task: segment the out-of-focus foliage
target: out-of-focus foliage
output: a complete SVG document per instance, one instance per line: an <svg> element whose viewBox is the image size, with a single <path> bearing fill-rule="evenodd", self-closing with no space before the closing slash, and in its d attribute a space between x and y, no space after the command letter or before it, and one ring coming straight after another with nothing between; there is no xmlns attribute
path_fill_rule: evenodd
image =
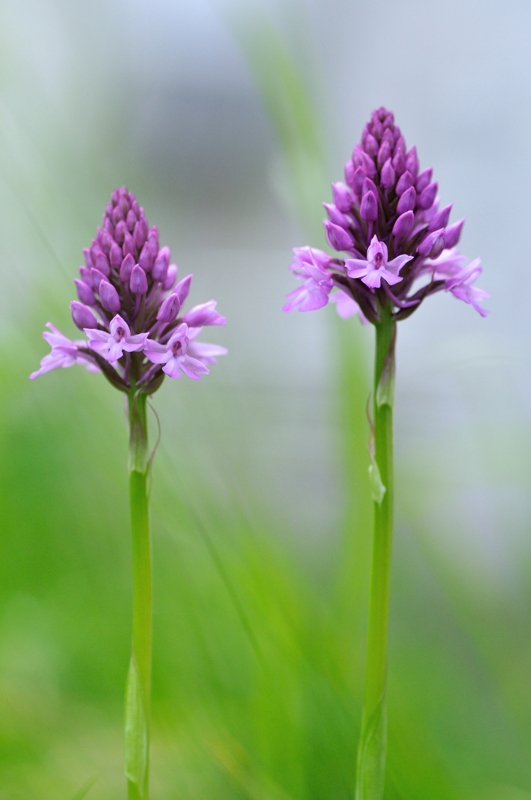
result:
<svg viewBox="0 0 531 800"><path fill-rule="evenodd" d="M130 575L125 422L119 394L78 367L28 382L45 349L39 334L48 318L71 335L67 309L76 265L114 184L130 183L186 273L194 268L200 298L209 291L230 323L214 335L232 351L201 383L168 381L154 399L164 434L155 461L152 500L155 572L153 800L346 800L353 797L355 757L362 692L370 520L366 467L367 346L371 332L335 319L334 309L282 318L281 295L290 289L289 248L319 233L297 231L267 190L267 159L287 159L299 198L304 184L299 155L313 164L307 190L314 198L326 168L322 145L328 129L315 107L294 47L271 22L263 26L250 62L283 151L270 133L253 80L236 51L225 76L227 95L213 93L196 74L188 94L169 79L188 67L166 48L165 82L120 69L129 41L135 58L160 58L141 8L133 8L126 29L117 5L76 14L65 4L48 2L19 12L7 2L3 69L0 240L3 276L0 406L0 800L116 799L124 797L122 754L123 696L129 649ZM391 616L388 800L530 800L531 694L529 503L531 428L488 404L504 381L507 409L519 391L529 407L528 369L520 363L516 380L498 337L490 351L480 339L447 337L445 350L412 322L399 331L397 422L397 526ZM420 356L416 373L404 368L406 347L415 352L421 338L428 337L429 368ZM75 57L63 76L59 59L68 59L56 35L62 24ZM230 91L232 71L244 75L239 106ZM203 60L208 27L199 22L195 42ZM30 69L45 42L41 85ZM194 126L198 136L211 135L197 153L186 133ZM190 180L190 162L201 179ZM179 36L173 17L167 27Z"/></svg>

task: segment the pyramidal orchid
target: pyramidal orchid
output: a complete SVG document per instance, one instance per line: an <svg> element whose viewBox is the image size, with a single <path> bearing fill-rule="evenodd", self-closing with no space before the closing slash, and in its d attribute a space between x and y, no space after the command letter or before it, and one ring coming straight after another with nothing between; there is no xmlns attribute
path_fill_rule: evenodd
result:
<svg viewBox="0 0 531 800"><path fill-rule="evenodd" d="M294 261L289 269L303 282L288 295L284 310L312 311L335 301L338 314L344 318L357 314L362 322L374 324L376 335L373 404L370 444L371 465L369 469L374 503L374 530L370 596L365 696L357 765L356 800L382 800L384 787L386 746L386 706L387 638L393 514L393 462L392 419L395 361L396 323L410 316L431 295L444 291L470 305L482 316L488 315L481 303L490 294L474 285L482 271L479 258L469 263L456 249L465 220L450 224L451 204L439 209L438 184L432 180L432 168L421 170L415 146L407 149L405 140L391 112L382 107L374 111L345 167L345 182L332 183L333 203L324 203L328 218L324 222L326 238L335 255L307 246L294 249Z"/></svg>
<svg viewBox="0 0 531 800"><path fill-rule="evenodd" d="M151 459L148 454L148 439L146 409L147 398L158 390L166 377L179 378L182 374L196 381L208 374L217 357L228 352L222 346L196 341L204 326L225 326L226 319L217 312L215 299L182 311L190 290L192 275L177 281L177 266L171 263L169 247L160 247L158 228L150 226L134 195L123 187L114 191L105 211L102 224L90 247L84 250L84 263L75 282L78 299L71 302L72 320L85 336L71 341L49 322L43 336L52 349L41 361L40 368L29 376L34 379L52 370L80 364L90 371L100 373L116 388L125 394L128 399L130 496L133 554L133 621L132 652L127 682L125 736L126 774L129 800L148 800L152 631L152 574L147 482Z"/></svg>

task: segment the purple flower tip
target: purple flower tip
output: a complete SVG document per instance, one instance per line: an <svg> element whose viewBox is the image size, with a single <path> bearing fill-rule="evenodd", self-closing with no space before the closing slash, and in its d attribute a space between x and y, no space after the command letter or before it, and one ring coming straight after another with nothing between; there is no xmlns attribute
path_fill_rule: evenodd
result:
<svg viewBox="0 0 531 800"><path fill-rule="evenodd" d="M353 240L349 233L339 226L325 219L324 223L325 231L327 239L331 247L339 251L351 248L353 244Z"/></svg>
<svg viewBox="0 0 531 800"><path fill-rule="evenodd" d="M147 293L148 289L148 284L146 274L143 268L137 264L132 269L130 280L130 289L133 294L143 295Z"/></svg>
<svg viewBox="0 0 531 800"><path fill-rule="evenodd" d="M162 323L167 323L171 322L176 318L181 306L181 303L178 295L174 293L166 298L161 305L157 315L157 320Z"/></svg>
<svg viewBox="0 0 531 800"><path fill-rule="evenodd" d="M96 327L98 323L96 318L90 309L85 305L77 301L71 301L71 313L74 324L81 330L87 327Z"/></svg>

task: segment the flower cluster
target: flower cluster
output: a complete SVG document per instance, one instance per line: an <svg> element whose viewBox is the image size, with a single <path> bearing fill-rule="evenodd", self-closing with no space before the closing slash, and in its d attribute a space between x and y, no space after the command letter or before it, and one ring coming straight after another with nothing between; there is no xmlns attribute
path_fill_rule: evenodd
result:
<svg viewBox="0 0 531 800"><path fill-rule="evenodd" d="M85 333L86 339L70 341L49 322L43 336L51 347L51 352L42 359L40 368L29 377L34 378L56 368L82 364L90 371L101 372L117 388L127 393L133 386L147 394L153 394L160 386L165 376L180 378L182 373L195 380L209 373L208 364L216 363L216 357L228 353L224 347L195 341L205 325L225 325L226 321L216 310L216 300L193 307L181 316L181 309L189 293L192 274L177 282L177 266L170 263L169 247L159 247L159 236L157 227L149 227L144 213L133 194L123 187L114 191L103 218L103 223L89 249L84 249L85 265L79 268L80 278L75 280L79 300L71 302L72 317L76 326Z"/></svg>
<svg viewBox="0 0 531 800"><path fill-rule="evenodd" d="M284 310L310 311L326 305L330 299L336 302L338 312L343 318L359 313L363 322L378 323L382 305L391 306L395 319L402 319L410 315L428 295L445 290L472 306L484 317L488 313L479 303L490 294L472 285L482 271L479 258L470 263L455 249L465 220L448 225L452 205L439 209L438 184L432 181L432 168L420 171L416 148L406 149L406 143L392 113L382 107L374 112L345 167L345 182L332 183L333 204L323 203L329 218L324 223L327 241L334 250L346 252L346 258L331 257L321 250L308 247L294 249L295 260L290 268L303 283L289 294ZM329 297L334 286L339 290Z"/></svg>

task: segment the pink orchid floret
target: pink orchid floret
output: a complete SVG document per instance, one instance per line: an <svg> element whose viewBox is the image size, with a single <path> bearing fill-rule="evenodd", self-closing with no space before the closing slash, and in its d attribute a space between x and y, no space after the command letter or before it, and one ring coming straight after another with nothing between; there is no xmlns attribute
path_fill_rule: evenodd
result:
<svg viewBox="0 0 531 800"><path fill-rule="evenodd" d="M206 303L200 304L193 307L185 313L182 319L190 328L206 326L222 326L226 325L226 318L216 311L217 300L211 300Z"/></svg>
<svg viewBox="0 0 531 800"><path fill-rule="evenodd" d="M337 312L342 319L346 319L356 315L358 315L362 324L367 325L368 321L361 310L359 304L351 297L343 291L339 290L330 296L330 302L335 303Z"/></svg>
<svg viewBox="0 0 531 800"><path fill-rule="evenodd" d="M291 264L290 268L297 277L304 279L303 285L298 287L287 295L288 301L283 307L284 312L288 312L298 307L300 311L308 311L315 310L324 306L328 303L330 291L333 287L333 280L326 268L330 265L331 259L327 254L318 249L307 247L294 248L295 262Z"/></svg>
<svg viewBox="0 0 531 800"><path fill-rule="evenodd" d="M148 339L145 344L144 353L149 360L156 364L164 364L162 369L171 378L181 378L181 371L190 378L198 380L204 375L210 372L203 360L195 358L188 351L194 352L193 345L190 349L190 330L194 331L191 336L198 335L201 329L190 329L186 323L181 323L172 335L168 342L164 344ZM207 356L203 355L203 359L212 358L216 355L224 354L219 351L225 348L221 348ZM212 344L210 348L216 348Z"/></svg>
<svg viewBox="0 0 531 800"><path fill-rule="evenodd" d="M204 364L215 364L219 356L228 354L227 348L215 344L195 341L195 339L201 332L203 328L193 328L189 327L188 332L188 337L189 341L187 353L190 356L200 361Z"/></svg>
<svg viewBox="0 0 531 800"><path fill-rule="evenodd" d="M367 251L367 260L361 259L347 259L345 263L349 278L361 278L362 282L370 288L380 288L382 279L390 285L398 284L402 279L398 274L405 264L412 260L412 255L400 255L388 262L388 249L385 243L378 240L375 234L372 239Z"/></svg>
<svg viewBox="0 0 531 800"><path fill-rule="evenodd" d="M77 363L82 364L90 371L99 372L99 369L88 356L78 351L78 346L86 346L87 343L82 341L74 342L63 335L52 323L48 322L46 325L51 332L43 332L43 337L51 346L51 352L42 358L40 364L40 369L30 374L30 379L34 379L48 372L58 368L64 368L69 367Z"/></svg>
<svg viewBox="0 0 531 800"><path fill-rule="evenodd" d="M84 328L84 331L89 339L89 347L101 355L112 364L122 357L124 351L130 352L142 350L147 340L148 334L144 333L132 335L129 326L120 315L116 315L111 321L109 327L111 333L97 329Z"/></svg>
<svg viewBox="0 0 531 800"><path fill-rule="evenodd" d="M472 285L475 280L483 271L480 265L480 259L477 258L450 278L445 283L445 289L450 292L457 298L471 305L481 316L486 317L489 311L478 304L483 300L490 297L490 293Z"/></svg>
<svg viewBox="0 0 531 800"><path fill-rule="evenodd" d="M437 258L427 262L424 272L428 273L432 272L434 280L446 280L455 275L463 269L467 262L467 258L463 255L455 247L443 251Z"/></svg>

